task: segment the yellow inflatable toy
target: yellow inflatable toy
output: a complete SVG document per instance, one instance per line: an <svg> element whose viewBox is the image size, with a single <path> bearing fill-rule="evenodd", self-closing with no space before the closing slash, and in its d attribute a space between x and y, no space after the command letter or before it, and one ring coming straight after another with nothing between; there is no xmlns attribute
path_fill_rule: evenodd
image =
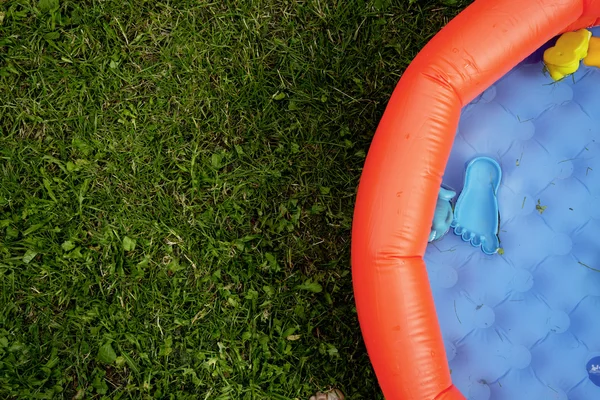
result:
<svg viewBox="0 0 600 400"><path fill-rule="evenodd" d="M591 32L585 29L582 29L577 31L564 33L557 41L555 46L548 48L544 53L544 62L552 78L556 81L563 79L565 76L575 73L579 67L580 61L588 56L588 50L591 36ZM598 54L594 60L600 61L600 54Z"/></svg>

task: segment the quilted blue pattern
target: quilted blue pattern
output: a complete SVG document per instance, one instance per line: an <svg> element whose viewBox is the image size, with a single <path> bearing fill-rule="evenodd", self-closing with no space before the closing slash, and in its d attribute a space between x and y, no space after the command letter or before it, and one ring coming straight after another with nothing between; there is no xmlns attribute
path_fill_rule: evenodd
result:
<svg viewBox="0 0 600 400"><path fill-rule="evenodd" d="M556 84L544 73L539 51L522 63L464 108L443 183L459 192L462 188L466 163L477 156L490 156L501 164L503 176L498 195L500 213L500 243L503 253L489 256L449 232L441 241L429 244L425 258L454 383L469 400L589 400L600 399L600 388L588 369L600 354L600 69L582 66L576 74ZM600 35L600 30L593 29L594 36Z"/></svg>

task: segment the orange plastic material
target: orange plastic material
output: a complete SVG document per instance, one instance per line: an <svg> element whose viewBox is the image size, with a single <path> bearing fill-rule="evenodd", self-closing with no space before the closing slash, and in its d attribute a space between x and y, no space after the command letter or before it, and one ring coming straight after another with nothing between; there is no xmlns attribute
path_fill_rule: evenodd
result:
<svg viewBox="0 0 600 400"><path fill-rule="evenodd" d="M355 297L360 325L369 355L385 397L389 400L453 400L464 399L463 395L453 386L423 257L426 248L438 192L457 128L461 108L550 39L563 32L597 25L600 14L600 0L477 0L436 35L422 50L407 69L391 97L369 150L358 190L352 232L352 267Z"/></svg>

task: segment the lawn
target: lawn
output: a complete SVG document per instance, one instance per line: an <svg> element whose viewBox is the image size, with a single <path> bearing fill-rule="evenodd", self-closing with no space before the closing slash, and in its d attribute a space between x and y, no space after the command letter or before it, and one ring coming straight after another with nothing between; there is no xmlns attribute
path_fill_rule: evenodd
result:
<svg viewBox="0 0 600 400"><path fill-rule="evenodd" d="M349 251L353 204L365 154L388 99L403 70L425 43L468 1L308 0L235 0L211 3L197 0L0 0L0 399L172 398L177 399L306 399L318 389L339 388L351 399L382 399L360 335L352 293Z"/></svg>

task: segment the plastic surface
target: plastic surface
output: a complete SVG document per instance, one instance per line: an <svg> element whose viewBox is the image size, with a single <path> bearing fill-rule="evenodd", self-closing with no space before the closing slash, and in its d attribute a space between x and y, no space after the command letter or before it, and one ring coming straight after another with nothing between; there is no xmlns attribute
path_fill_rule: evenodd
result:
<svg viewBox="0 0 600 400"><path fill-rule="evenodd" d="M457 188L466 180L464 165L477 154L497 155L504 173L498 192L503 255L486 256L451 234L427 248L425 258L454 383L469 400L561 399L578 400L600 399L600 387L591 379L587 366L594 357L600 355L600 244L596 240L600 225L600 69L582 65L574 76L556 83L542 73L543 66L539 59L531 58L514 69L464 109L443 182ZM480 176L489 181L487 170ZM600 28L591 31L600 37Z"/></svg>
<svg viewBox="0 0 600 400"><path fill-rule="evenodd" d="M500 165L493 159L488 157L477 157L468 163L466 170L463 189L456 204L452 226L456 235L461 236L462 240L482 249L485 254L495 254L499 247L499 241L497 236L499 221L499 211L497 195L501 180L502 174ZM457 168L454 164L451 168Z"/></svg>
<svg viewBox="0 0 600 400"><path fill-rule="evenodd" d="M449 230L454 218L453 208L452 210L451 200L456 196L456 192L443 188L440 188L437 201L429 239L430 242L441 239Z"/></svg>
<svg viewBox="0 0 600 400"><path fill-rule="evenodd" d="M559 33L595 25L600 14L600 0L476 0L427 44L407 69L391 97L377 130L368 153L358 190L352 232L352 273L358 316L365 344L382 390L388 400L443 400L464 398L452 381L428 276L423 258L427 244L439 189L452 146L462 108L546 42ZM537 245L536 239L520 237L531 246ZM485 384L473 390L485 391ZM557 361L548 359L548 365Z"/></svg>

